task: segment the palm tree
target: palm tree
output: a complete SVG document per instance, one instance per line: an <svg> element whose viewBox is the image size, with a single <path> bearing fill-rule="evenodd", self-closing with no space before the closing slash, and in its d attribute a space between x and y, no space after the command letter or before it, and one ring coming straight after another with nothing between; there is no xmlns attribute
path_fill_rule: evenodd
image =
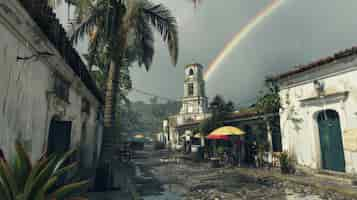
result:
<svg viewBox="0 0 357 200"><path fill-rule="evenodd" d="M178 56L178 36L176 20L168 9L160 4L154 4L147 0L76 0L77 11L79 24L74 31L71 38L76 42L80 39L90 35L90 49L89 53L90 57L103 53L107 59L107 73L104 112L104 130L103 145L101 159L102 162L110 161L113 148L113 138L116 138L115 133L115 109L117 102L118 85L120 80L120 70L127 62L137 61L141 67L143 64L148 71L150 68L154 53L154 37L153 28L157 29L162 37L163 41L167 43L173 66L176 65Z"/></svg>

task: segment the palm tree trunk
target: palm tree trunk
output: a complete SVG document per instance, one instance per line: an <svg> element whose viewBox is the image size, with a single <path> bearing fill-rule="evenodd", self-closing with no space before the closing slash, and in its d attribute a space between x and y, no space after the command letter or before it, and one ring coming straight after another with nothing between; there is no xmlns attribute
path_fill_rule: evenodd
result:
<svg viewBox="0 0 357 200"><path fill-rule="evenodd" d="M113 60L111 60L109 68L107 80L106 85L105 97L104 112L104 126L102 144L100 156L100 162L96 174L95 188L99 191L105 191L113 187L114 170L113 169L114 167L112 162L113 156L115 152L115 147L117 143L117 139L116 126L115 121L116 123L115 114L116 110L118 85L119 80L119 65Z"/></svg>
<svg viewBox="0 0 357 200"><path fill-rule="evenodd" d="M117 136L116 129L116 109L117 99L119 71L118 66L114 60L112 60L109 67L108 76L106 86L105 98L104 111L104 131L102 149L102 154L101 159L102 161L111 160L111 156L113 155L114 147L116 143Z"/></svg>
<svg viewBox="0 0 357 200"><path fill-rule="evenodd" d="M104 177L102 179L104 182L104 190L113 187L114 170L113 170L115 166L112 163L116 145L118 144L119 134L117 127L118 127L118 121L116 118L117 100L119 87L120 67L125 48L127 32L122 26L122 18L124 13L118 13L118 10L114 9L112 13L111 27L108 32L109 40L109 52L111 60L110 62L106 84L104 111L104 125L102 146L101 151L99 171L103 173ZM117 0L111 0L112 8L118 8L119 6Z"/></svg>
<svg viewBox="0 0 357 200"><path fill-rule="evenodd" d="M111 27L108 31L108 38L109 36L108 44L108 48L111 60L110 63L107 76L106 85L104 111L104 125L102 146L101 157L100 159L102 163L108 161L112 160L112 156L114 155L114 150L117 140L117 136L116 129L117 125L115 123L117 122L116 117L116 111L117 99L119 87L119 77L120 69L121 53L118 49L119 45L115 45L116 34L120 31L116 23L120 23L119 15L117 11L109 12L112 14ZM114 0L111 1L112 8L117 8L118 6ZM116 58L114 53L120 53Z"/></svg>

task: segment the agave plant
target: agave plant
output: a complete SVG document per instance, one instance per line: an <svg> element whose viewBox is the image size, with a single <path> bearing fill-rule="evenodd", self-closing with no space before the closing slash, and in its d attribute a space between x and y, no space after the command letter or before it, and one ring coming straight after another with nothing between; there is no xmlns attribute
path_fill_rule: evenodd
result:
<svg viewBox="0 0 357 200"><path fill-rule="evenodd" d="M67 161L76 150L69 151L61 156L56 155L44 156L38 161L36 163L32 164L27 153L25 151L20 142L15 143L16 155L13 164L11 165L4 159L0 159L0 194L1 200L62 200L66 199L77 200L82 200L85 198L80 198L78 192L84 189L88 186L88 181L84 181L62 184L61 178L76 167L77 163L67 164Z"/></svg>

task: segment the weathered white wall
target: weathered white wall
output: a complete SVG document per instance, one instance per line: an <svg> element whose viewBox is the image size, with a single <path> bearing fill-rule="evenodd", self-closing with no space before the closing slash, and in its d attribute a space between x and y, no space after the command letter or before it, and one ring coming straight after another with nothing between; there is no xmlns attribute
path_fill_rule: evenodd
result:
<svg viewBox="0 0 357 200"><path fill-rule="evenodd" d="M357 151L345 148L347 142L357 145L357 80L357 61L354 56L349 59L339 61L319 69L290 77L280 81L281 88L280 95L282 104L282 108L280 113L283 149L287 150L295 155L299 164L308 167L317 169L321 168L320 147L319 132L317 122L317 114L321 111L328 109L334 110L338 112L340 119L346 166L346 172L353 173L357 173ZM318 80L324 83L325 87L326 98L318 98L318 95L314 88L313 80ZM351 142L351 133L347 139L346 133L353 131L352 136L356 139Z"/></svg>
<svg viewBox="0 0 357 200"><path fill-rule="evenodd" d="M38 33L38 29L32 20L16 2L9 2L0 0L0 3L4 3L0 9L0 66L1 70L0 77L0 147L8 158L11 158L14 153L14 140L19 139L24 142L26 150L30 152L33 160L37 160L47 148L47 141L49 125L52 118L56 116L65 121L72 121L71 144L71 148L80 145L82 124L86 121L87 127L87 135L84 148L88 151L83 159L88 166L93 162L94 154L97 149L98 138L100 137L100 133L96 134L97 126L97 110L99 107L99 103L79 79L63 61L58 55L52 47L48 45L48 41ZM71 83L69 99L69 104L54 105L54 97L47 92L53 91L54 79L54 73L61 74L65 79ZM24 57L34 55L36 51L45 50L40 48L45 48L49 52L55 52L56 55L50 58L33 59L25 61L16 61L17 56ZM82 97L88 99L91 106L91 111L89 116L81 112ZM3 12L4 4L11 12ZM38 34L38 37L31 39L29 36Z"/></svg>
<svg viewBox="0 0 357 200"><path fill-rule="evenodd" d="M39 61L16 62L16 56L29 56L34 54L5 27L1 23L0 28L1 35L0 46L1 65L0 82L0 100L1 104L0 123L1 130L0 139L0 146L7 155L13 155L13 141L19 137L27 141L31 141L26 148L34 154L34 159L37 159L43 150L46 131L47 129L47 107L46 92L51 84L50 78L51 74L47 67Z"/></svg>

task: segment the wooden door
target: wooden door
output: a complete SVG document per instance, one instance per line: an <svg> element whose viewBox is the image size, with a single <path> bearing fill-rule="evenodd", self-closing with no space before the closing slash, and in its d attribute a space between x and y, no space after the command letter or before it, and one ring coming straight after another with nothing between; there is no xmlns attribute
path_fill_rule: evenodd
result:
<svg viewBox="0 0 357 200"><path fill-rule="evenodd" d="M320 141L321 152L322 168L324 169L345 172L345 165L344 152L342 140L341 129L339 117L337 112L332 110L327 110L321 112L318 116L318 121Z"/></svg>

